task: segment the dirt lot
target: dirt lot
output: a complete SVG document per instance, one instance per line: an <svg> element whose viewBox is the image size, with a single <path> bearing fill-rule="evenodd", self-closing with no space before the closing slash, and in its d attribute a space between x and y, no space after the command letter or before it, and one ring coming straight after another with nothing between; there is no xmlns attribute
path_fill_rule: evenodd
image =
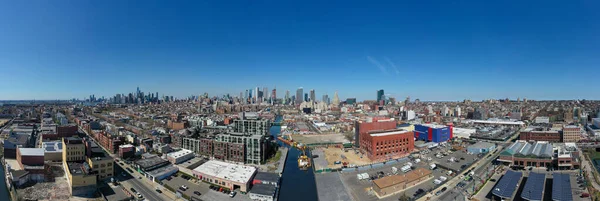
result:
<svg viewBox="0 0 600 201"><path fill-rule="evenodd" d="M351 150L347 151L349 152L344 152L344 150L340 148L330 147L326 148L322 148L325 154L325 159L327 160L328 168L338 168L342 166L342 164L339 164L335 165L334 163L335 161L348 162L349 164L353 164L358 166L372 163L371 159L370 161L365 155L362 159L360 153L355 155L355 152ZM341 158L342 154L346 159Z"/></svg>
<svg viewBox="0 0 600 201"><path fill-rule="evenodd" d="M345 143L350 142L346 139L345 139L344 135L340 133L336 133L338 134L332 134L316 135L318 134L310 135L292 135L292 138L297 142L305 144L322 143Z"/></svg>
<svg viewBox="0 0 600 201"><path fill-rule="evenodd" d="M21 198L25 199L40 200L48 199L49 200L65 200L71 197L68 189L69 187L65 177L56 178L56 182L50 182L38 183L30 187L22 189L18 189L18 194Z"/></svg>

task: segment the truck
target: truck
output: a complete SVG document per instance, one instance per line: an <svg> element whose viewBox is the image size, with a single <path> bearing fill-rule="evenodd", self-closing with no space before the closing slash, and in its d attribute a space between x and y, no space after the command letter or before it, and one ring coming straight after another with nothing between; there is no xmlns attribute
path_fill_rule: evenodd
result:
<svg viewBox="0 0 600 201"><path fill-rule="evenodd" d="M437 179L436 179L432 182L437 185L438 185L442 183L443 182Z"/></svg>
<svg viewBox="0 0 600 201"><path fill-rule="evenodd" d="M402 167L401 170L404 174L405 173L411 171L411 166L406 165Z"/></svg>
<svg viewBox="0 0 600 201"><path fill-rule="evenodd" d="M475 174L474 171L472 171L468 174L471 176L473 176Z"/></svg>
<svg viewBox="0 0 600 201"><path fill-rule="evenodd" d="M447 180L447 177L441 176L440 175L439 180L443 181L442 182Z"/></svg>
<svg viewBox="0 0 600 201"><path fill-rule="evenodd" d="M392 173L396 174L398 170L396 167L392 167L391 170L392 168Z"/></svg>
<svg viewBox="0 0 600 201"><path fill-rule="evenodd" d="M406 165L412 167L414 165L410 162L406 163Z"/></svg>
<svg viewBox="0 0 600 201"><path fill-rule="evenodd" d="M419 159L415 159L415 163L418 163L422 161Z"/></svg>
<svg viewBox="0 0 600 201"><path fill-rule="evenodd" d="M451 170L447 170L449 171L445 174L449 176L452 175L453 171Z"/></svg>
<svg viewBox="0 0 600 201"><path fill-rule="evenodd" d="M432 162L429 166L431 170L433 170L437 167L436 164L433 163Z"/></svg>

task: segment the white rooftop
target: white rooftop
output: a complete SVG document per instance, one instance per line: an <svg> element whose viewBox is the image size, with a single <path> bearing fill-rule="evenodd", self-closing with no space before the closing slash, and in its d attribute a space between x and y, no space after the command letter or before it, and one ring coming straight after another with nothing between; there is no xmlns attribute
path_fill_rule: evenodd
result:
<svg viewBox="0 0 600 201"><path fill-rule="evenodd" d="M167 156L168 157L177 158L182 157L186 155L191 154L192 152L191 150L183 149L180 150L175 152L168 153Z"/></svg>
<svg viewBox="0 0 600 201"><path fill-rule="evenodd" d="M21 155L34 156L44 156L44 149L42 148L19 148Z"/></svg>
<svg viewBox="0 0 600 201"><path fill-rule="evenodd" d="M398 134L402 134L410 132L411 131L403 130L397 130L395 131L386 132L374 133L373 133L369 135L375 137L380 136L385 136Z"/></svg>
<svg viewBox="0 0 600 201"><path fill-rule="evenodd" d="M437 128L435 129L439 128L443 128L447 127L447 126L435 124L420 124L420 125L432 128Z"/></svg>
<svg viewBox="0 0 600 201"><path fill-rule="evenodd" d="M207 162L194 169L194 171L207 175L236 182L242 183L246 183L249 181L256 171L255 167L234 164L215 160L211 160Z"/></svg>

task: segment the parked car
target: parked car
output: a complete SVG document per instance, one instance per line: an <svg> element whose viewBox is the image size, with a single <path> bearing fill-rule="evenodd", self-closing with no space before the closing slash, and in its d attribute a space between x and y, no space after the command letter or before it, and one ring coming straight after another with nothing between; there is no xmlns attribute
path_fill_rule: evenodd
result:
<svg viewBox="0 0 600 201"><path fill-rule="evenodd" d="M488 181L492 182L496 182L496 179L491 179Z"/></svg>
<svg viewBox="0 0 600 201"><path fill-rule="evenodd" d="M134 188L130 188L130 189L133 193L137 193L137 192Z"/></svg>
<svg viewBox="0 0 600 201"><path fill-rule="evenodd" d="M156 192L161 193L163 192L159 189L155 189Z"/></svg>
<svg viewBox="0 0 600 201"><path fill-rule="evenodd" d="M236 194L236 192L235 191L231 191L233 192L229 193L229 195L232 199Z"/></svg>
<svg viewBox="0 0 600 201"><path fill-rule="evenodd" d="M194 195L195 194L199 196L201 195L201 193L197 191L194 191Z"/></svg>
<svg viewBox="0 0 600 201"><path fill-rule="evenodd" d="M187 190L188 188L190 188L185 185L180 186L186 190Z"/></svg>
<svg viewBox="0 0 600 201"><path fill-rule="evenodd" d="M180 185L179 190L183 191L187 190L181 186Z"/></svg>
<svg viewBox="0 0 600 201"><path fill-rule="evenodd" d="M440 191L438 191L434 194L437 196L438 196L442 193L441 189Z"/></svg>
<svg viewBox="0 0 600 201"><path fill-rule="evenodd" d="M172 178L171 176L167 177L166 179L170 181Z"/></svg>
<svg viewBox="0 0 600 201"><path fill-rule="evenodd" d="M444 187L440 190L443 192L447 190L447 187Z"/></svg>

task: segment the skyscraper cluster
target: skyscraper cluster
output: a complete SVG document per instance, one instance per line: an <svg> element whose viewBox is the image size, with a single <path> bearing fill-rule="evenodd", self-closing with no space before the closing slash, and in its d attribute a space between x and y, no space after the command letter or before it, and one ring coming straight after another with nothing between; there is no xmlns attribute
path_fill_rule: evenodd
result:
<svg viewBox="0 0 600 201"><path fill-rule="evenodd" d="M160 99L158 92L154 93L147 93L143 92L137 87L136 91L131 93L125 94L117 94L114 96L107 99L101 98L103 99L96 99L94 95L91 95L89 101L92 102L106 102L114 104L137 104L154 103L174 101L174 96L164 96Z"/></svg>

